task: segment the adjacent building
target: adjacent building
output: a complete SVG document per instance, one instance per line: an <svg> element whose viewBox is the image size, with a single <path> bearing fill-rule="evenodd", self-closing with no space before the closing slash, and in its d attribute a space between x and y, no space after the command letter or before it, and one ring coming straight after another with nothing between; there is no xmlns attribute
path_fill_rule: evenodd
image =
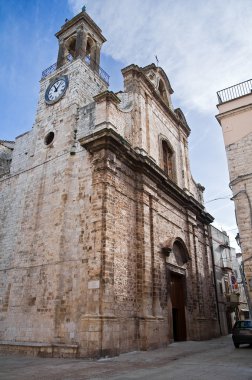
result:
<svg viewBox="0 0 252 380"><path fill-rule="evenodd" d="M235 321L239 319L243 319L247 318L248 308L239 268L240 265L234 248L230 247L230 242L229 237L225 231L221 231L213 226L211 224L210 231L213 251L215 279L216 285L216 296L218 304L218 314L221 334L224 335L230 334Z"/></svg>
<svg viewBox="0 0 252 380"><path fill-rule="evenodd" d="M164 346L175 340L197 340L213 338L219 334L212 259L208 226L213 220L203 206L203 186L194 182L190 171L188 149L189 126L181 110L172 108L172 88L165 71L153 63L143 68L133 64L123 69L124 90L116 94L108 90L108 75L100 68L100 51L105 39L100 29L84 11L65 23L57 34L59 49L57 63L43 72L35 122L32 130L16 138L10 168L0 176L0 253L0 322L0 350L22 350L40 355L88 357L119 354L123 352Z"/></svg>
<svg viewBox="0 0 252 380"><path fill-rule="evenodd" d="M252 79L241 83L220 91L217 93L219 102L217 106L219 113L216 117L222 128L229 170L230 180L230 185L233 195L233 200L235 204L237 223L239 230L239 237L242 254L242 266L245 276L245 282L251 316L252 318L252 308L251 304L252 296L252 203L252 109Z"/></svg>

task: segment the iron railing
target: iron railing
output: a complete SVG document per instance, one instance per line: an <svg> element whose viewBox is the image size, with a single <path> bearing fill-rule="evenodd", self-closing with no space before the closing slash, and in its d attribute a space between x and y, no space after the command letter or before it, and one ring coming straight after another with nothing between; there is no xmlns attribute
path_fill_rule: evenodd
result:
<svg viewBox="0 0 252 380"><path fill-rule="evenodd" d="M219 91L217 93L218 100L219 104L236 99L245 95L251 94L252 92L252 79L245 81L238 84Z"/></svg>
<svg viewBox="0 0 252 380"><path fill-rule="evenodd" d="M90 56L85 56L84 61L93 71L97 73L102 80L108 85L109 85L109 76L95 61L90 58ZM42 79L46 78L49 75L56 71L57 67L57 62L46 69L42 72ZM72 62L74 58L73 57L70 53L67 57L68 62Z"/></svg>
<svg viewBox="0 0 252 380"><path fill-rule="evenodd" d="M57 63L55 63L48 68L42 72L42 78L40 79L43 79L47 77L49 75L56 71L57 67ZM66 57L67 59L67 61L72 62L73 60L73 58L71 54L70 54Z"/></svg>
<svg viewBox="0 0 252 380"><path fill-rule="evenodd" d="M109 76L95 61L90 58L90 56L85 56L84 60L86 64L92 68L93 70L93 71L97 72L100 78L108 85L109 85Z"/></svg>
<svg viewBox="0 0 252 380"><path fill-rule="evenodd" d="M41 79L44 79L45 78L56 70L56 68L57 64L55 63L49 67L43 71L42 70L42 75Z"/></svg>

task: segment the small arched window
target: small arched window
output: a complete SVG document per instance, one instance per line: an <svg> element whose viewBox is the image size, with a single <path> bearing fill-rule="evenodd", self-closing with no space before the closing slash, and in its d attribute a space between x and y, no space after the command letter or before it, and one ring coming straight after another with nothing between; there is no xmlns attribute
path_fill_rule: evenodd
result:
<svg viewBox="0 0 252 380"><path fill-rule="evenodd" d="M162 80L160 78L159 83L158 90L160 95L162 99L167 105L169 104L166 91L165 86Z"/></svg>
<svg viewBox="0 0 252 380"><path fill-rule="evenodd" d="M174 154L172 150L169 146L167 142L164 139L162 142L162 149L163 165L163 169L167 176L171 178L174 178L174 173L173 160L173 156Z"/></svg>

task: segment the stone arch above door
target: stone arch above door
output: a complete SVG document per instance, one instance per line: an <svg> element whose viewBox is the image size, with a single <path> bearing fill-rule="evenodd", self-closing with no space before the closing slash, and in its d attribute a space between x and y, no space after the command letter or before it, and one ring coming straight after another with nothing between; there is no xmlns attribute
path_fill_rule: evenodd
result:
<svg viewBox="0 0 252 380"><path fill-rule="evenodd" d="M185 243L180 237L174 237L176 238L171 238L166 240L162 245L161 247L162 253L164 253L169 259L168 261L178 266L184 266L190 259L190 257L189 252Z"/></svg>

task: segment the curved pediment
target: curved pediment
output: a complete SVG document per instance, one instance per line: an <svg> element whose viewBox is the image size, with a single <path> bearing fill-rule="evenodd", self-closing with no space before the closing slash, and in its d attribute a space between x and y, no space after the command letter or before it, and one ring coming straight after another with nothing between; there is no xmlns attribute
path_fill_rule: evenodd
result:
<svg viewBox="0 0 252 380"><path fill-rule="evenodd" d="M179 108L178 108L174 110L176 114L180 120L185 126L189 128L188 123L187 125L187 121L182 110Z"/></svg>
<svg viewBox="0 0 252 380"><path fill-rule="evenodd" d="M161 77L164 83L166 88L170 95L174 92L172 88L169 80L166 74L162 68L160 67L157 68L157 69L160 79Z"/></svg>
<svg viewBox="0 0 252 380"><path fill-rule="evenodd" d="M155 89L159 88L158 87L158 80L156 79L161 79L164 83L165 87L167 91L170 95L174 92L172 88L169 80L165 72L161 67L158 67L153 63L149 65L142 68L145 74L152 83L155 84Z"/></svg>
<svg viewBox="0 0 252 380"><path fill-rule="evenodd" d="M168 78L166 74L162 68L161 67L157 67L153 62L152 64L147 66L141 69L143 70L145 75L148 79L153 85L155 89L158 93L162 99L167 105L171 106L171 100L170 96L173 92L173 90L171 86Z"/></svg>

